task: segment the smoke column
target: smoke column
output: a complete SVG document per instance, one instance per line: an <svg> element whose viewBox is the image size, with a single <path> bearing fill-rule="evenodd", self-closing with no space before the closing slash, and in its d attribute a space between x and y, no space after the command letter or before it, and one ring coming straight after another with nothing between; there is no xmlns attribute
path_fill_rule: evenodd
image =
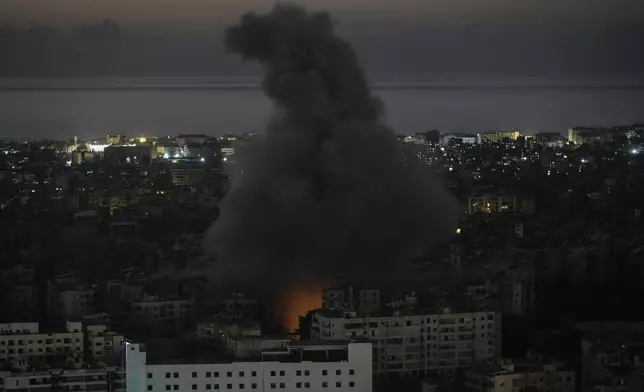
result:
<svg viewBox="0 0 644 392"><path fill-rule="evenodd" d="M406 257L453 233L458 219L458 206L426 168L406 160L394 133L382 124L383 105L372 93L355 53L346 41L335 35L333 23L327 13L307 11L299 6L279 4L266 14L247 13L226 32L227 51L240 54L244 60L260 61L266 71L262 89L275 105L275 113L264 134L243 146L235 146L239 172L233 175L231 189L221 204L221 215L205 236L205 251L215 257L214 269L228 282L237 281L290 295L300 287L306 287L369 275L384 277Z"/></svg>

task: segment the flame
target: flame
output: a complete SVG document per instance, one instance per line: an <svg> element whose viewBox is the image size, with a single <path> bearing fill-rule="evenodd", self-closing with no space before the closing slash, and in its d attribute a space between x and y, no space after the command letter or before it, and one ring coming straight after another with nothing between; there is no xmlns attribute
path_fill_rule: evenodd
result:
<svg viewBox="0 0 644 392"><path fill-rule="evenodd" d="M308 311L320 308L322 303L321 294L324 285L319 284L315 285L294 287L284 293L280 299L280 313L282 324L289 332L295 331L299 326L299 316L304 316Z"/></svg>

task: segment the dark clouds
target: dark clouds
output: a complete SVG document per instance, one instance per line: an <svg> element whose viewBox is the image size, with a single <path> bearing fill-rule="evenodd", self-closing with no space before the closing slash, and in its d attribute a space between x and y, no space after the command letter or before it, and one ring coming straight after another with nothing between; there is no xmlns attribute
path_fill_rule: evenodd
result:
<svg viewBox="0 0 644 392"><path fill-rule="evenodd" d="M547 31L525 27L472 25L468 27L450 28L427 26L401 28L394 32L381 31L365 35L359 30L347 32L371 77L387 77L399 72L403 75L430 75L434 77L540 76L558 78L584 78L644 77L644 52L639 49L644 39L644 27L626 24L591 28L563 26ZM174 32L149 33L135 32L111 23L78 26L71 30L42 27L22 29L0 27L0 76L206 76L232 76L257 75L257 68L253 65L244 65L235 57L226 54L217 31L179 35ZM350 30L347 25L342 30Z"/></svg>
<svg viewBox="0 0 644 392"><path fill-rule="evenodd" d="M626 74L642 76L644 55L639 48L644 40L644 2L639 0L569 0L565 1L455 0L309 0L300 2L314 9L330 9L335 19L339 20L339 31L353 43L371 76L399 72L412 74L550 76L585 75L589 77ZM121 37L117 49L109 48L97 54L102 45L93 45L77 49L77 38L51 38L49 33L36 37L16 39L15 33L0 32L0 76L16 75L6 72L8 61L31 68L30 75L57 75L62 73L138 75L143 70L155 75L191 76L202 75L228 76L253 73L253 67L239 67L239 61L226 55L221 43L223 27L245 10L270 8L272 1L248 0L205 2L198 0L165 1L149 0L100 0L89 2L70 0L0 0L0 24L20 29L38 25L54 25L58 34L75 36L68 27L110 18L121 24L126 37ZM58 28L63 26L67 29L63 34Z"/></svg>

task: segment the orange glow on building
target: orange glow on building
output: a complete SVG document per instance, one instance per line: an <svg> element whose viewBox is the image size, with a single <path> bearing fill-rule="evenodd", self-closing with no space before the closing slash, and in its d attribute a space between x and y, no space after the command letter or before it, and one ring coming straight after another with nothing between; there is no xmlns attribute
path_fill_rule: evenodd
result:
<svg viewBox="0 0 644 392"><path fill-rule="evenodd" d="M295 287L285 292L280 299L280 315L283 326L290 332L295 331L299 325L299 316L304 316L308 311L320 308L322 303L321 294L324 285L318 284L306 286Z"/></svg>

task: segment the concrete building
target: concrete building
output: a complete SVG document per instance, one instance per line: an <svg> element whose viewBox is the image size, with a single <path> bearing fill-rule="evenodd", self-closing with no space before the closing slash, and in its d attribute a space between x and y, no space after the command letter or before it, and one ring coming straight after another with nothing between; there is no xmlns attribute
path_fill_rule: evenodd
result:
<svg viewBox="0 0 644 392"><path fill-rule="evenodd" d="M178 186L196 186L202 183L206 172L205 168L203 167L177 166L179 167L172 167L171 172L171 176L173 185Z"/></svg>
<svg viewBox="0 0 644 392"><path fill-rule="evenodd" d="M96 286L85 284L56 284L50 282L47 287L48 305L48 311L50 315L66 319L73 318L79 318L94 313L94 303L96 295Z"/></svg>
<svg viewBox="0 0 644 392"><path fill-rule="evenodd" d="M465 387L472 392L506 392L529 391L556 392L576 392L575 371L564 369L560 366L553 364L529 363L515 363L509 362L500 366L487 363L477 363L465 372Z"/></svg>
<svg viewBox="0 0 644 392"><path fill-rule="evenodd" d="M66 321L64 330L41 332L39 323L18 323L0 324L0 364L5 363L18 368L24 368L35 363L46 364L71 364L76 365L83 362L83 358L87 357L95 359L116 361L120 359L124 339L121 335L108 331L106 326L101 324L84 324L76 321Z"/></svg>
<svg viewBox="0 0 644 392"><path fill-rule="evenodd" d="M582 368L581 373L582 391L605 392L632 392L644 390L644 322L622 323L618 322L610 323L589 322L576 324L576 328L583 333L582 344Z"/></svg>
<svg viewBox="0 0 644 392"><path fill-rule="evenodd" d="M145 328L151 328L156 332L161 333L177 331L189 320L188 318L194 309L194 300L191 298L167 298L145 294L131 301L130 305L129 324Z"/></svg>
<svg viewBox="0 0 644 392"><path fill-rule="evenodd" d="M175 144L160 143L151 147L151 154L153 158L161 158L166 159L179 158L183 156L183 148Z"/></svg>
<svg viewBox="0 0 644 392"><path fill-rule="evenodd" d="M105 358L110 360L113 362L119 359L122 353L122 348L125 340L123 336L117 333L108 330L107 325L100 323L94 324L85 324L84 329L86 340L86 350L88 355L93 358Z"/></svg>
<svg viewBox="0 0 644 392"><path fill-rule="evenodd" d="M473 195L468 198L468 203L467 208L470 215L478 212L493 213L511 213L534 214L534 200L530 198L522 197L515 194L493 193L485 193L487 194Z"/></svg>
<svg viewBox="0 0 644 392"><path fill-rule="evenodd" d="M477 135L459 134L442 134L439 141L439 145L444 147L451 143L464 144L476 144L477 140Z"/></svg>
<svg viewBox="0 0 644 392"><path fill-rule="evenodd" d="M227 336L232 337L238 337L253 336L257 337L261 336L261 324L256 321L236 320L220 317L216 317L211 319L201 321L197 323L196 330L197 336L202 338Z"/></svg>
<svg viewBox="0 0 644 392"><path fill-rule="evenodd" d="M41 332L38 323L18 323L0 324L0 363L8 363L15 367L25 367L32 360L40 362L58 362L75 363L82 362L84 343L84 337L81 322L66 322L64 331L56 332Z"/></svg>
<svg viewBox="0 0 644 392"><path fill-rule="evenodd" d="M51 369L40 371L14 373L0 371L0 390L8 392L47 392L51 391L110 392L126 392L125 385L125 376L124 371L121 367L113 366L95 366L91 368L75 369Z"/></svg>
<svg viewBox="0 0 644 392"><path fill-rule="evenodd" d="M505 131L501 130L492 131L482 132L478 134L479 143L488 142L496 143L505 140L511 140L516 141L520 136L520 130L507 130Z"/></svg>
<svg viewBox="0 0 644 392"><path fill-rule="evenodd" d="M186 145L193 144L200 144L204 143L208 141L210 137L206 135L198 134L183 134L175 137L175 140L178 145L182 147Z"/></svg>
<svg viewBox="0 0 644 392"><path fill-rule="evenodd" d="M558 132L542 132L534 134L534 140L536 144L542 145L548 147L562 147L565 142L565 138Z"/></svg>
<svg viewBox="0 0 644 392"><path fill-rule="evenodd" d="M525 315L531 312L534 308L535 294L535 275L532 269L527 266L512 266L493 274L490 278L490 288L491 296L497 298L503 314Z"/></svg>
<svg viewBox="0 0 644 392"><path fill-rule="evenodd" d="M391 373L416 374L439 371L447 371L469 366L476 362L487 361L494 363L501 357L501 313L490 311L457 312L447 308L434 312L413 312L402 310L397 310L388 315L358 317L355 312L331 310L323 310L313 315L311 331L312 338L317 340L340 339L356 337L367 338L373 342L373 360L374 372L381 374Z"/></svg>
<svg viewBox="0 0 644 392"><path fill-rule="evenodd" d="M80 165L84 163L91 163L100 160L101 156L101 152L87 151L73 151L71 154L71 165Z"/></svg>
<svg viewBox="0 0 644 392"><path fill-rule="evenodd" d="M296 390L323 391L349 391L372 392L371 344L367 342L345 342L316 343L302 342L291 342L279 348L260 350L254 360L240 361L230 361L226 363L169 363L160 359L148 357L145 346L138 344L126 344L126 365L127 391L214 391L218 390L235 391L292 391Z"/></svg>
<svg viewBox="0 0 644 392"><path fill-rule="evenodd" d="M0 286L0 310L4 318L8 320L18 320L22 321L35 320L38 312L37 285L33 283L31 279L17 279L15 282Z"/></svg>
<svg viewBox="0 0 644 392"><path fill-rule="evenodd" d="M220 298L221 307L223 312L222 316L226 318L243 319L252 319L256 317L259 309L257 299L248 295L243 292L233 292Z"/></svg>
<svg viewBox="0 0 644 392"><path fill-rule="evenodd" d="M151 158L151 148L148 146L124 145L110 145L104 149L104 160L112 164L135 163Z"/></svg>
<svg viewBox="0 0 644 392"><path fill-rule="evenodd" d="M599 128L575 127L568 130L568 141L576 145L591 144L601 144L608 143L613 141L614 134L605 129Z"/></svg>
<svg viewBox="0 0 644 392"><path fill-rule="evenodd" d="M354 289L351 285L346 288L331 288L323 290L322 295L322 308L335 309L340 308L354 311L359 315L366 315L379 311L381 306L381 292L377 289Z"/></svg>

